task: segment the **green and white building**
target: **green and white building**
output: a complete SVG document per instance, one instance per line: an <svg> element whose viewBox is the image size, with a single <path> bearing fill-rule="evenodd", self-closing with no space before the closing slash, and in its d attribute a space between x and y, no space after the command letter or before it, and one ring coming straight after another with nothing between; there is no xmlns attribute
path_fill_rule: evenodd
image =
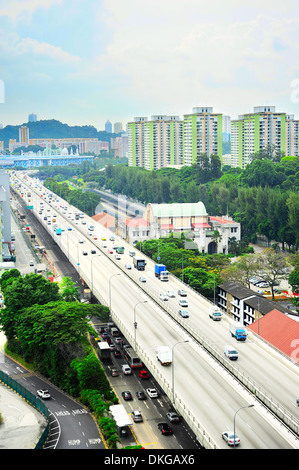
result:
<svg viewBox="0 0 299 470"><path fill-rule="evenodd" d="M259 106L254 108L254 112L242 115L236 120L231 120L231 165L235 167L237 166L243 168L251 161L252 154L268 147L274 145L276 150L282 151L287 155L298 156L298 121L294 121L294 116L283 113L276 112L275 106Z"/></svg>
<svg viewBox="0 0 299 470"><path fill-rule="evenodd" d="M146 117L135 117L134 121L127 123L128 143L128 158L129 166L139 166L151 170L155 170L166 167L179 167L183 165L190 166L197 161L198 154L205 153L209 156L212 154L218 154L221 159L222 151L222 115L213 113L213 108L200 108L196 107L191 114L185 114L183 120L178 117L180 116L153 115L149 121Z"/></svg>

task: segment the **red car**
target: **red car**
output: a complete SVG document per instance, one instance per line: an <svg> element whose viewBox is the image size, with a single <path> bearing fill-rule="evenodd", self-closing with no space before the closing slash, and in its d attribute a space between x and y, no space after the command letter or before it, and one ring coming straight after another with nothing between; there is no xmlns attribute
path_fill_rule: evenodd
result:
<svg viewBox="0 0 299 470"><path fill-rule="evenodd" d="M145 370L140 370L139 373L139 377L142 379L148 379L149 377L149 373Z"/></svg>

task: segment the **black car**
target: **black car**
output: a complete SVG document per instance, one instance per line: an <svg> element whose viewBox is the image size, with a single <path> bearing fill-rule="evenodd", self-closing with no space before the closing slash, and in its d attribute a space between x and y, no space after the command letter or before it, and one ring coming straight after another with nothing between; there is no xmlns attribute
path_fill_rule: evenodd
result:
<svg viewBox="0 0 299 470"><path fill-rule="evenodd" d="M158 429L160 430L162 434L167 435L168 435L172 434L172 430L168 424L166 423L159 423L158 425Z"/></svg>
<svg viewBox="0 0 299 470"><path fill-rule="evenodd" d="M118 358L118 357L122 357L121 352L117 349L115 349L114 352L114 356Z"/></svg>
<svg viewBox="0 0 299 470"><path fill-rule="evenodd" d="M142 391L138 391L137 390L136 395L139 400L142 400L147 398L144 392Z"/></svg>
<svg viewBox="0 0 299 470"><path fill-rule="evenodd" d="M132 396L132 394L128 391L123 391L122 394L122 398L123 396L124 400L128 401L133 399Z"/></svg>

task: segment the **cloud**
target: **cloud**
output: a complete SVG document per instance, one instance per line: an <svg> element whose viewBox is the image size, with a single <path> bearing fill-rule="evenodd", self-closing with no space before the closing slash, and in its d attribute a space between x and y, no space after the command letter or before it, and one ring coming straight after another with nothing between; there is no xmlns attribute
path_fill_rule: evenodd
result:
<svg viewBox="0 0 299 470"><path fill-rule="evenodd" d="M61 4L63 0L9 0L1 0L0 5L1 17L5 16L14 22L18 20L24 21L25 19L30 20L32 15L36 10L41 9L47 9L54 5Z"/></svg>

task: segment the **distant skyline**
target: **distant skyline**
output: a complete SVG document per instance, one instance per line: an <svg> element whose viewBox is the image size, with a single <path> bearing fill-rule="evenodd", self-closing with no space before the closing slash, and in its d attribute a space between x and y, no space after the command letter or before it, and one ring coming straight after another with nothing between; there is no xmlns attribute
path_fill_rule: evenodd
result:
<svg viewBox="0 0 299 470"><path fill-rule="evenodd" d="M212 106L215 112L237 118L239 114L253 112L254 106L271 105L276 107L276 111L292 114L299 120L299 6L297 0L250 0L226 0L150 0L45 0L0 0L0 122L4 125L19 125L27 121L30 113L37 114L37 119L56 119L69 125L93 125L99 130L104 130L106 121L123 123L123 127L136 116L151 116L157 114L173 114L181 116L192 112L192 108L198 106Z"/></svg>

